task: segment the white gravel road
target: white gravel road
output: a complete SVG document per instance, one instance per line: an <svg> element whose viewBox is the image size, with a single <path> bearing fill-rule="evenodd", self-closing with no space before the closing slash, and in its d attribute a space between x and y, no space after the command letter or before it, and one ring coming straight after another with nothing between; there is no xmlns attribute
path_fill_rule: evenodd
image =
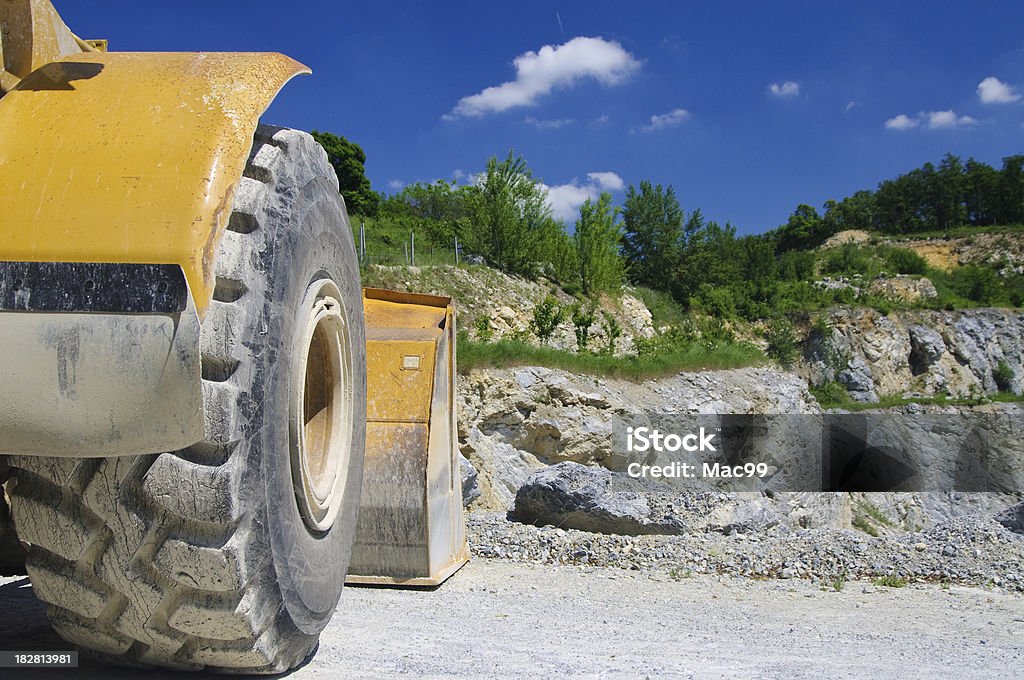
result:
<svg viewBox="0 0 1024 680"><path fill-rule="evenodd" d="M476 559L435 591L346 588L337 614L323 635L319 652L290 678L464 677L469 678L599 677L770 678L1020 678L1024 664L1024 595L962 586L915 585L894 589L851 580L840 592L826 591L803 580L756 580L698 575L677 580L616 569L525 565L503 560ZM42 605L35 599L26 579L0 579L0 647L7 649L68 649L48 628ZM20 672L3 677L139 678L184 678L183 674L117 670L84 661L78 670Z"/></svg>

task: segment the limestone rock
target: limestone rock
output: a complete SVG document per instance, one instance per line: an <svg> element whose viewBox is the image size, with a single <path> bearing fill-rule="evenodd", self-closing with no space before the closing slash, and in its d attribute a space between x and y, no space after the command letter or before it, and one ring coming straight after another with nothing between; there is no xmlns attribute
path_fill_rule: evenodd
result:
<svg viewBox="0 0 1024 680"><path fill-rule="evenodd" d="M541 525L548 524L563 528L573 528L592 532L630 535L682 533L682 528L677 522L652 519L647 499L641 493L611 490L613 472L601 468L589 467L570 462L565 462L534 473L517 492L513 514L516 519L522 522Z"/></svg>
<svg viewBox="0 0 1024 680"><path fill-rule="evenodd" d="M816 386L836 379L844 385L856 400L873 401L882 396L912 394L930 396L944 394L954 397L966 397L1003 390L1020 394L1024 387L1024 313L1002 309L978 309L958 311L904 310L884 315L870 309L841 307L831 311L829 318L831 330L825 338L813 333L805 347L802 361L795 370Z"/></svg>
<svg viewBox="0 0 1024 680"><path fill-rule="evenodd" d="M464 507L468 507L481 496L481 492L478 480L479 476L477 470L468 459L461 455L459 457L459 468L461 481L462 497Z"/></svg>
<svg viewBox="0 0 1024 680"><path fill-rule="evenodd" d="M890 277L884 276L873 280L867 289L870 293L905 303L912 303L938 297L938 293L934 285L927 277L914 277L903 275L897 275Z"/></svg>
<svg viewBox="0 0 1024 680"><path fill-rule="evenodd" d="M839 373L838 380L847 390L853 399L858 401L871 402L878 401L878 396L875 390L875 384L870 369L863 358L855 357L848 362L847 368Z"/></svg>

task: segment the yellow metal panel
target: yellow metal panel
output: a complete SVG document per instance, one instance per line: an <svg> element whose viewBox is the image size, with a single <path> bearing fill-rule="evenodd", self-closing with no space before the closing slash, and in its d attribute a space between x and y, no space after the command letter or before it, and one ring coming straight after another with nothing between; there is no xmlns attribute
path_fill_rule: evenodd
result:
<svg viewBox="0 0 1024 680"><path fill-rule="evenodd" d="M367 342L367 391L368 395L367 419L371 421L412 422L427 423L429 416L433 382L435 343L431 341L416 341L385 340Z"/></svg>
<svg viewBox="0 0 1024 680"><path fill-rule="evenodd" d="M213 262L219 237L227 225L235 189L241 177L260 115L288 80L310 70L284 55L263 53L90 53L69 57L36 70L0 101L0 260L179 264L184 270L199 313L204 314L214 288Z"/></svg>
<svg viewBox="0 0 1024 680"><path fill-rule="evenodd" d="M389 332L401 329L406 331L419 330L431 331L432 336L439 336L445 320L450 299L444 297L385 291L378 289L364 289L364 317L368 333L379 328L378 336L387 337Z"/></svg>

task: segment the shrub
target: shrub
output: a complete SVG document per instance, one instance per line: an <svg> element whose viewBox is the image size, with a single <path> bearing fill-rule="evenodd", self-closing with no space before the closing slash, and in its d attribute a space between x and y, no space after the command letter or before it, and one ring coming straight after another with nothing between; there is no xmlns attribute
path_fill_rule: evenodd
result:
<svg viewBox="0 0 1024 680"><path fill-rule="evenodd" d="M684 309L669 293L642 287L637 287L632 290L633 294L642 301L651 313L653 326L657 329L666 326L678 325L686 320L686 314Z"/></svg>
<svg viewBox="0 0 1024 680"><path fill-rule="evenodd" d="M531 329L542 343L547 342L563 319L564 311L559 305L555 297L549 294L539 303L534 308L533 317L530 323Z"/></svg>
<svg viewBox="0 0 1024 680"><path fill-rule="evenodd" d="M815 259L813 251L805 251L791 250L783 253L779 258L779 271L781 279L787 281L811 281L814 277L814 271Z"/></svg>
<svg viewBox="0 0 1024 680"><path fill-rule="evenodd" d="M1003 392L1010 392L1016 376L1013 370L1005 360L999 360L997 366L993 372L993 377L999 390Z"/></svg>
<svg viewBox="0 0 1024 680"><path fill-rule="evenodd" d="M820 313L814 317L811 325L811 329L820 339L825 339L831 336L833 331L833 326L830 318L827 313Z"/></svg>
<svg viewBox="0 0 1024 680"><path fill-rule="evenodd" d="M482 342L487 342L491 340L493 336L493 330L490 324L490 318L487 316L478 316L475 323L476 339Z"/></svg>
<svg viewBox="0 0 1024 680"><path fill-rule="evenodd" d="M1010 303L1015 307L1020 307L1024 306L1024 276L1020 275L1012 275L1004 280L1004 286Z"/></svg>
<svg viewBox="0 0 1024 680"><path fill-rule="evenodd" d="M849 403L851 400L847 391L841 384L835 381L829 381L820 386L810 388L811 392L823 408L833 408L843 406Z"/></svg>
<svg viewBox="0 0 1024 680"><path fill-rule="evenodd" d="M578 351L585 351L589 341L589 332L590 326L596 321L596 316L594 307L589 305L584 306L583 304L577 302L572 305L570 309L570 314L573 325L578 347Z"/></svg>
<svg viewBox="0 0 1024 680"><path fill-rule="evenodd" d="M887 251L885 258L889 266L897 273L911 275L924 275L928 269L927 261L917 253L909 248L893 247Z"/></svg>
<svg viewBox="0 0 1024 680"><path fill-rule="evenodd" d="M776 317L768 321L765 337L768 342L767 355L785 367L790 366L796 359L798 355L798 338L791 322L786 317Z"/></svg>
<svg viewBox="0 0 1024 680"><path fill-rule="evenodd" d="M609 314L602 310L602 326L607 338L607 345L604 351L609 355L614 353L616 340L622 335L622 329L616 320Z"/></svg>
<svg viewBox="0 0 1024 680"><path fill-rule="evenodd" d="M822 269L824 274L852 276L858 274L867 279L873 278L878 273L876 264L867 251L850 242L840 247L830 250L825 258Z"/></svg>
<svg viewBox="0 0 1024 680"><path fill-rule="evenodd" d="M697 294L691 300L690 305L699 309L710 316L729 319L737 316L735 297L730 289L726 287L716 287L709 284L702 284Z"/></svg>
<svg viewBox="0 0 1024 680"><path fill-rule="evenodd" d="M973 301L986 305L995 304L1001 296L1002 288L999 278L995 271L990 267L973 264L969 264L958 268L951 272L950 281L952 288L959 294Z"/></svg>
<svg viewBox="0 0 1024 680"><path fill-rule="evenodd" d="M723 344L729 344L735 341L735 335L731 329L726 325L723 319L716 317L706 317L698 321L695 327L697 332L702 340L709 346L715 346Z"/></svg>

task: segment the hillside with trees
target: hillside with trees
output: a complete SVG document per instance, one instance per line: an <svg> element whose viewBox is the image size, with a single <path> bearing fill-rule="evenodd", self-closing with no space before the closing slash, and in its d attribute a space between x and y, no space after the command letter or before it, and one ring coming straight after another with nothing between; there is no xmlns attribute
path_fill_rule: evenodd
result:
<svg viewBox="0 0 1024 680"><path fill-rule="evenodd" d="M509 275L547 282L576 301L545 312L565 322L573 316L583 331L602 322L596 310L602 297L617 297L625 284L654 312L659 334L635 346L639 355L666 354L701 346L730 353L741 340L754 340L781 364L794 361L803 334L834 305L862 306L884 313L902 309L951 310L984 306L1021 307L1024 296L1024 155L1006 157L999 170L970 158L966 163L951 154L866 190L823 203L822 212L807 204L797 205L787 222L762 234L740 236L732 225L706 218L700 208L683 209L673 187L642 181L627 188L621 207L606 193L583 203L572 225L555 219L547 204L544 185L534 176L525 159L511 150L502 160L493 156L472 183L438 182L412 184L391 195L368 195L361 148L341 138L322 134L340 177L355 231L364 233L361 255L365 265L485 264ZM959 239L969 244L981 235L1004 240L989 243L988 254L943 266L927 259L922 239ZM541 333L532 340L545 344Z"/></svg>

